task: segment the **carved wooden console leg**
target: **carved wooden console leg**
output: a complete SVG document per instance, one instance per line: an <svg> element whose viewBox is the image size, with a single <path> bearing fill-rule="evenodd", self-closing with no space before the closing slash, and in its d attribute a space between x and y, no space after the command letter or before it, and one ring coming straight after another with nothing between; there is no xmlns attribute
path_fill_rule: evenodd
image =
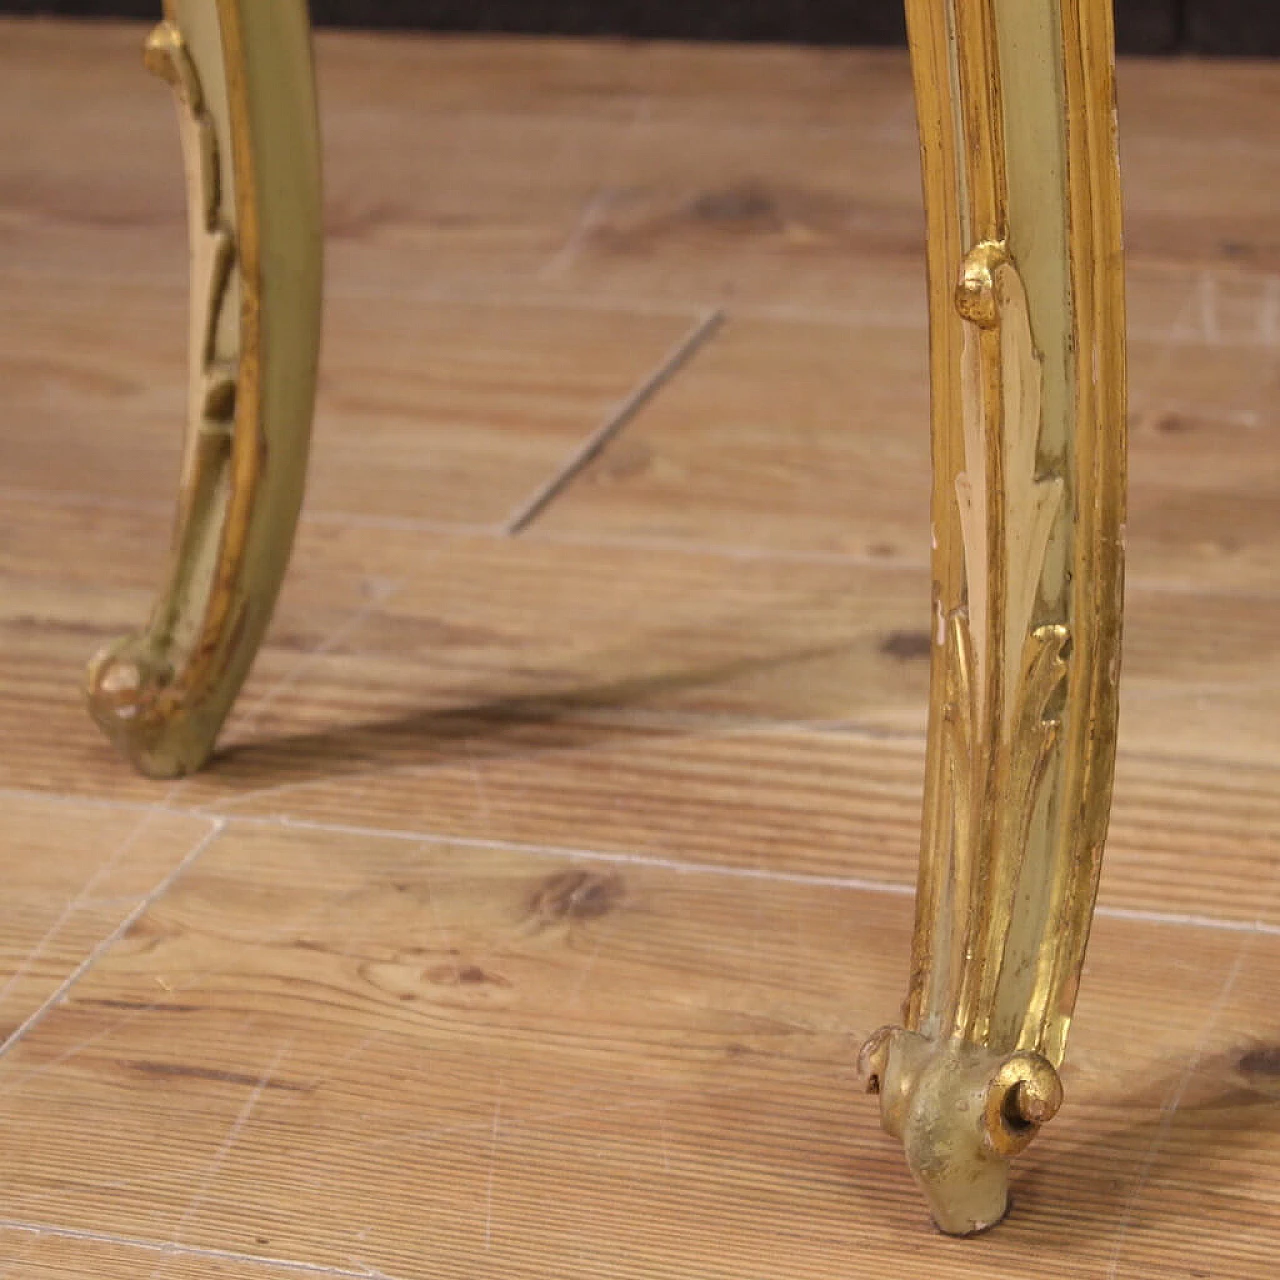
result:
<svg viewBox="0 0 1280 1280"><path fill-rule="evenodd" d="M979 1231L999 1221L1007 1207L1008 1158L1024 1148L1063 1101L1058 1077L1088 935L1110 804L1121 627L1125 419L1122 266L1113 102L1113 41L1109 0L907 0L928 213L933 407L934 646L924 825L912 967L903 1026L879 1030L862 1049L868 1088L879 1094L883 1126L898 1138L939 1228L955 1235Z"/></svg>
<svg viewBox="0 0 1280 1280"><path fill-rule="evenodd" d="M269 620L289 554L302 495L315 384L319 327L321 260L319 151L306 0L165 0L165 18L146 41L145 64L171 85L176 98L188 186L191 277L188 428L169 580L144 630L102 650L90 666L87 697L94 719L142 772L159 777L178 776L203 764L248 670Z"/></svg>

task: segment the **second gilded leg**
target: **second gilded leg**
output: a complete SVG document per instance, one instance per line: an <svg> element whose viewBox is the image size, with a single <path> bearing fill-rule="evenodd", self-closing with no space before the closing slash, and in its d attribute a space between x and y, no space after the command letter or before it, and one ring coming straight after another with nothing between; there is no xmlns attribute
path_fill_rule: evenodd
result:
<svg viewBox="0 0 1280 1280"><path fill-rule="evenodd" d="M188 186L191 280L188 428L169 578L144 629L103 649L90 666L87 696L94 719L142 773L172 778L202 765L256 654L286 568L302 496L316 377L321 285L320 165L306 0L166 0L164 19L146 42L146 64L171 85L176 99Z"/></svg>
<svg viewBox="0 0 1280 1280"><path fill-rule="evenodd" d="M1059 1074L1089 931L1108 818L1114 755L1121 622L1125 453L1124 325L1110 0L907 0L928 216L933 404L934 647L924 822L912 964L903 1026L882 1029L864 1047L863 1064L886 1128L903 1142L909 1165L941 1230L965 1235L995 1224L1007 1211L1008 1158L1024 1148L1063 1102Z"/></svg>

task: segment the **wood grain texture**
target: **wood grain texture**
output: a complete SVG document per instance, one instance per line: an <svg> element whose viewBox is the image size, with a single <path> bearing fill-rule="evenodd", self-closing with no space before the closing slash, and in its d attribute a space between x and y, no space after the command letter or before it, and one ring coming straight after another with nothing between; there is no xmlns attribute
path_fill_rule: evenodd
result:
<svg viewBox="0 0 1280 1280"><path fill-rule="evenodd" d="M830 309L923 326L921 228L916 142L906 55L895 51L749 49L558 42L550 49L529 41L322 35L317 47L325 130L331 294L477 288L518 294ZM160 272L181 279L183 202L171 121L135 64L142 26L8 22L3 37L13 63L0 90L0 105L11 128L0 186L0 215L15 258L28 270L76 269L108 279ZM1128 205L1127 246L1137 279L1165 265L1239 272L1275 268L1280 256L1269 196L1280 168L1276 69L1259 65L1206 65L1189 82L1180 64L1151 60L1121 67ZM51 135L58 154L76 154L77 164L53 167L41 159ZM1230 122L1232 146L1216 145L1217 122ZM1141 290L1134 290L1134 322L1142 320Z"/></svg>
<svg viewBox="0 0 1280 1280"><path fill-rule="evenodd" d="M6 889L0 909L0 1036L6 1041L54 998L80 965L111 937L217 828L211 819L151 807L133 813L54 797L7 795L2 799L4 840L0 842L0 864Z"/></svg>
<svg viewBox="0 0 1280 1280"><path fill-rule="evenodd" d="M905 63L895 54L675 48L647 52L565 43L542 55L523 43L355 38L320 42L329 182L328 343L312 493L311 512L366 510L377 503L398 516L483 523L500 517L647 371L707 306L729 305L732 319L642 432L629 432L546 526L597 528L774 546L925 554L924 299L916 149ZM1265 587L1278 551L1270 515L1280 497L1266 450L1274 415L1280 312L1271 194L1280 184L1274 68L1204 66L1189 84L1176 67L1135 63L1122 71L1133 353L1132 580ZM60 451L86 491L167 501L181 358L172 316L184 283L180 169L162 96L134 71L135 28L76 29L8 23L16 67L0 90L0 110L15 125L0 176L0 219L13 250L0 267L14 310L2 341L19 428L4 441L5 484L32 483L43 439L69 443L70 420L93 417L95 448ZM352 458L367 432L387 467L364 492ZM429 465L405 459L429 420L438 430ZM75 91L77 57L94 59L93 100ZM1229 147L1196 122L1232 120ZM48 165L49 129L55 154L76 154L76 165ZM106 309L121 319L109 336L96 323Z"/></svg>
<svg viewBox="0 0 1280 1280"><path fill-rule="evenodd" d="M612 1274L619 1276L830 1276L834 1262L910 1249L917 1266L941 1276L1095 1276L1114 1259L1121 1275L1197 1255L1204 1218L1233 1224L1216 1255L1226 1274L1248 1275L1265 1265L1276 1198L1276 1090L1266 1049L1239 1033L1236 1021L1280 979L1280 939L1100 920L1069 1087L1075 1107L1024 1165L1019 1207L1004 1230L957 1251L914 1217L889 1142L850 1111L852 1045L899 988L910 903L881 894L417 842L233 826L35 1034L6 1056L0 1076L0 1113L10 1145L8 1210L16 1219L142 1240L392 1276Z"/></svg>
<svg viewBox="0 0 1280 1280"><path fill-rule="evenodd" d="M332 238L330 307L312 496L274 627L217 761L200 777L161 789L125 771L84 717L78 681L89 651L145 614L168 540L182 398L183 195L168 103L136 68L140 27L0 26L0 300L0 843L10 904L0 932L0 1019L8 1031L76 979L0 1057L0 1273L45 1280L639 1276L1191 1277L1267 1276L1280 1236L1280 1029L1270 1011L1280 963L1280 609L1273 395L1280 315L1271 177L1280 125L1275 69L1151 63L1123 69L1135 346L1133 555L1116 805L1095 933L1065 1077L1070 1102L1019 1170L1014 1217L989 1239L955 1245L934 1236L852 1073L856 1040L898 1008L908 956L929 650L923 301L916 155L905 63L898 54L349 37L320 40ZM521 538L497 531L714 306L728 319ZM103 944L147 900L128 936Z"/></svg>
<svg viewBox="0 0 1280 1280"><path fill-rule="evenodd" d="M916 335L879 327L732 318L689 370L633 429L613 443L541 524L543 531L648 538L726 547L744 544L786 550L812 550L927 565L929 550L928 384L925 344Z"/></svg>
<svg viewBox="0 0 1280 1280"><path fill-rule="evenodd" d="M0 1256L16 1275L41 1280L134 1280L141 1275L151 1280L296 1280L298 1268L224 1256L215 1251L176 1250L161 1243L98 1238L28 1226L0 1227ZM371 1280L369 1271L327 1269L330 1280Z"/></svg>
<svg viewBox="0 0 1280 1280"><path fill-rule="evenodd" d="M928 587L923 574L848 563L656 552L322 525L305 533L273 635L214 767L182 783L176 805L235 813L781 871L911 884L918 830L928 643L919 618ZM1255 919L1255 881L1277 856L1275 684L1277 605L1269 599L1208 596L1132 591L1120 783L1104 900L1118 907ZM139 606L162 519L127 511L52 510L0 503L13 534L0 555L0 645L6 669L23 673L4 687L0 732L26 735L26 749L0 761L0 786L150 802L155 786L124 771L84 721L74 678L85 648Z"/></svg>
<svg viewBox="0 0 1280 1280"><path fill-rule="evenodd" d="M689 371L635 428L611 444L542 524L543 532L835 553L893 562L928 563L927 355L923 339L877 325L732 318ZM1280 560L1280 479L1272 458L1277 346L1280 342L1280 293L1276 281L1196 275L1174 279L1157 276L1150 290L1166 313L1160 337L1138 335L1131 345L1132 415L1128 581L1137 586L1159 584L1266 589Z"/></svg>
<svg viewBox="0 0 1280 1280"><path fill-rule="evenodd" d="M878 734L923 732L927 677L927 577L924 569L883 567L851 559L663 550L649 546L451 534L353 523L316 522L304 530L272 636L234 718L226 745L278 743L286 771L299 751L329 756L353 749L359 734L412 751L457 718L683 724L775 720ZM9 504L11 532L0 558L5 589L0 604L10 668L25 672L7 691L32 746L0 767L19 786L37 758L67 785L96 776L84 760L98 756L103 786L147 788L121 777L88 730L79 731L75 673L82 652L145 605L150 563L164 537L164 516L109 508L52 510L25 498ZM1122 750L1156 757L1280 764L1273 726L1280 711L1280 597L1138 588L1129 593Z"/></svg>
<svg viewBox="0 0 1280 1280"><path fill-rule="evenodd" d="M501 307L483 303L334 299L326 306L327 346L306 509L310 516L371 516L500 526L524 497L557 472L578 441L599 425L633 386L656 366L694 321L695 315L597 314L561 306ZM183 316L185 282L168 285L144 278L104 290L61 278L21 277L3 281L6 303L0 338L10 378L6 411L13 428L0 437L0 474L7 486L92 495L101 500L168 506L175 488L185 400Z"/></svg>

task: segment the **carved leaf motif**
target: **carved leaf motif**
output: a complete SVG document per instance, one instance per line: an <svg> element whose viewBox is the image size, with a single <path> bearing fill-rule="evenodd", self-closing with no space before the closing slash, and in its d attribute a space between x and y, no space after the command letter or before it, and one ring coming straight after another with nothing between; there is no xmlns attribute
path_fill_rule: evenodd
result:
<svg viewBox="0 0 1280 1280"><path fill-rule="evenodd" d="M1056 704L1067 674L1068 630L1060 624L1033 625L1046 556L1065 491L1061 477L1040 475L1041 363L1034 346L1022 282L1002 245L982 244L967 257L956 301L967 321L964 354L964 470L955 477L955 489L965 557L967 601L947 619L944 719L947 796L951 820L946 886L938 899L938 940L946 960L934 975L931 1030L982 1040L990 1034L1013 908L1041 788L1057 745L1060 725Z"/></svg>

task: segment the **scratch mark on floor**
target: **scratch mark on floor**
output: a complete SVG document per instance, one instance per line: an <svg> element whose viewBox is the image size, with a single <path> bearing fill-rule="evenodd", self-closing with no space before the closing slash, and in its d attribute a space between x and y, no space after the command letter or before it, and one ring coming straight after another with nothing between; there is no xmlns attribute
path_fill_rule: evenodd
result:
<svg viewBox="0 0 1280 1280"><path fill-rule="evenodd" d="M325 1074L314 1081L317 1087L336 1078L337 1072L349 1062L359 1057L372 1045L381 1041L384 1037L386 1031L378 1031L363 1038L352 1048L330 1063L325 1064Z"/></svg>
<svg viewBox="0 0 1280 1280"><path fill-rule="evenodd" d="M245 815L234 820L241 825L277 827L285 830L315 831L407 842L428 846L486 849L574 861L593 861L616 864L668 869L687 874L859 890L901 896L914 895L915 883L898 883L861 877L847 877L795 872L772 871L760 868L698 862L665 857L583 847L551 845L453 835L434 835L428 832L352 824L315 821L283 815Z"/></svg>
<svg viewBox="0 0 1280 1280"><path fill-rule="evenodd" d="M1211 271L1201 270L1195 277L1195 290L1197 321L1195 327L1196 334L1209 346L1221 346L1221 334L1219 322L1219 304L1218 281Z"/></svg>
<svg viewBox="0 0 1280 1280"><path fill-rule="evenodd" d="M431 876L424 868L420 874L427 910L431 918L432 926L446 961L453 966L455 981L459 981L462 969L460 956L451 953L448 944L448 935L438 909L434 884Z"/></svg>
<svg viewBox="0 0 1280 1280"><path fill-rule="evenodd" d="M535 1130L542 1126L555 1125L559 1131L568 1123L588 1116L595 1119L653 1107L661 1100L651 1096L634 1096L635 1085L628 1085L632 1092L621 1102L607 1102L620 1094L617 1086L583 1088L569 1092L558 1106L523 1108L521 1121L513 1122L508 1118L504 1123L508 1131L514 1129ZM489 1129L492 1138L492 1120L477 1119L396 1132L392 1135L359 1143L354 1149L365 1152L405 1145L429 1144L463 1135L475 1135ZM788 1079L797 1086L829 1082L842 1094L848 1091L849 1067L843 1066L836 1069L789 1074ZM715 1089L714 1096L724 1101L759 1091L758 1083ZM706 1091L675 1092L666 1101L702 1103L710 1096Z"/></svg>
<svg viewBox="0 0 1280 1280"><path fill-rule="evenodd" d="M292 1037L277 1050L274 1057L262 1073L237 1114L222 1142L213 1154L186 1208L174 1229L172 1243L180 1244L183 1233L214 1183L221 1168L235 1146L264 1093L294 1042Z"/></svg>
<svg viewBox="0 0 1280 1280"><path fill-rule="evenodd" d="M587 246L597 229L604 224L617 196L617 192L608 186L594 192L585 203L564 244L538 272L538 277L544 279L565 274L573 265L583 249Z"/></svg>
<svg viewBox="0 0 1280 1280"><path fill-rule="evenodd" d="M591 975L600 956L602 941L598 936L592 949L582 967L567 1002L571 1006L575 1007L580 1004L583 991L588 980Z"/></svg>
<svg viewBox="0 0 1280 1280"><path fill-rule="evenodd" d="M669 1137L666 1106L665 1102L658 1102L658 1113L663 1169L664 1175L669 1175L671 1171Z"/></svg>
<svg viewBox="0 0 1280 1280"><path fill-rule="evenodd" d="M256 727L265 713L285 694L297 685L314 663L359 630L377 610L386 604L401 590L403 583L392 580L375 580L370 583L369 598L322 640L300 657L276 683L267 689L248 711L239 727L242 732L248 733Z"/></svg>
<svg viewBox="0 0 1280 1280"><path fill-rule="evenodd" d="M199 1259L264 1267L271 1271L288 1272L337 1280L397 1280L384 1272L364 1266L354 1270L297 1260L258 1255L238 1251L141 1239L95 1230L30 1223L19 1220L0 1219L0 1229L27 1233L34 1239L47 1238L103 1245L161 1255L165 1258Z"/></svg>
<svg viewBox="0 0 1280 1280"><path fill-rule="evenodd" d="M1262 283L1263 290L1257 318L1257 334L1259 342L1265 347L1274 348L1280 344L1280 282L1274 277L1266 277Z"/></svg>
<svg viewBox="0 0 1280 1280"><path fill-rule="evenodd" d="M504 527L508 536L514 537L526 531L543 512L669 382L718 331L726 318L722 309L716 308L704 314L676 345L662 358L656 367L606 417L603 423L580 444L558 470L510 515Z"/></svg>
<svg viewBox="0 0 1280 1280"><path fill-rule="evenodd" d="M1123 1251L1140 1196L1150 1179L1156 1160L1168 1137L1178 1109L1206 1051L1209 1040L1257 939L1265 935L1263 930L1255 929L1242 939L1230 968L1209 1009L1196 1042L1181 1073L1161 1107L1159 1123L1148 1147L1117 1227L1107 1272L1107 1280L1116 1280ZM1268 891L1262 897L1263 904L1268 907L1274 902L1280 883L1280 872L1272 878Z"/></svg>
<svg viewBox="0 0 1280 1280"><path fill-rule="evenodd" d="M492 1122L491 1136L486 1183L485 1212L485 1227L484 1234L486 1251L490 1250L492 1245L493 1209L493 1195L499 1143L502 1106L502 1095L503 1083L499 1080L499 1095L496 1100Z"/></svg>
<svg viewBox="0 0 1280 1280"><path fill-rule="evenodd" d="M480 763L476 757L473 744L465 740L463 744L465 757L468 765L475 795L482 828L487 836L493 832L492 812L487 791L482 776Z"/></svg>
<svg viewBox="0 0 1280 1280"><path fill-rule="evenodd" d="M0 1278L6 1280L15 1274L15 1268L24 1263L38 1237L29 1234L22 1242L15 1256L11 1256L4 1267L0 1272Z"/></svg>
<svg viewBox="0 0 1280 1280"><path fill-rule="evenodd" d="M67 903L44 934L0 988L0 1002L6 998L17 983L23 979L73 915L91 899L94 889L113 872L146 832L161 809L154 805L145 812L138 823L119 841L114 849L98 866L79 891Z"/></svg>
<svg viewBox="0 0 1280 1280"><path fill-rule="evenodd" d="M167 875L147 894L140 899L133 911L126 915L114 929L94 947L42 1004L12 1032L0 1047L0 1054L6 1053L60 1004L75 985L94 965L100 957L110 950L223 832L227 824L226 819L210 819L210 828Z"/></svg>

